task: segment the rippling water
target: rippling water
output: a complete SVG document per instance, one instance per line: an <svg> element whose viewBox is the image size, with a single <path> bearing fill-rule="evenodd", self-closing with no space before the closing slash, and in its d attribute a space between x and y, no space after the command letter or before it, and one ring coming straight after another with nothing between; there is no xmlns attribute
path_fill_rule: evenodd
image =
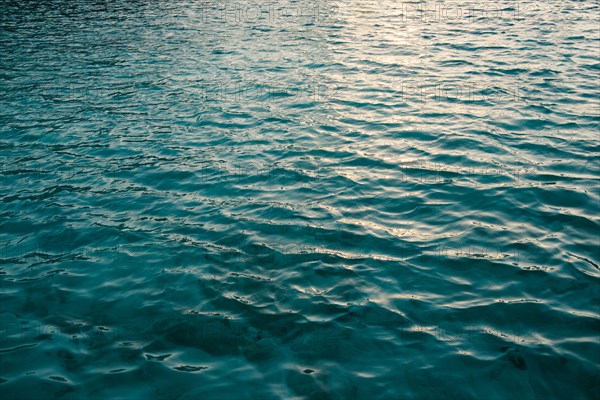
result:
<svg viewBox="0 0 600 400"><path fill-rule="evenodd" d="M599 399L600 313L599 194L599 1L402 2L389 0L215 2L187 1L5 1L0 1L0 80L1 210L0 394L3 399L530 399Z"/></svg>

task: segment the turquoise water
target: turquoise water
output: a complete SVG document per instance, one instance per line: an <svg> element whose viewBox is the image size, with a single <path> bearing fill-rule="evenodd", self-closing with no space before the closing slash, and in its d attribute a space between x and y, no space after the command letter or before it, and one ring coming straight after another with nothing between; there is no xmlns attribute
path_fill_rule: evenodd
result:
<svg viewBox="0 0 600 400"><path fill-rule="evenodd" d="M599 1L409 3L386 0L211 2L175 1L0 2L1 290L0 313L0 397L6 399L599 399L600 313L599 193L600 51Z"/></svg>

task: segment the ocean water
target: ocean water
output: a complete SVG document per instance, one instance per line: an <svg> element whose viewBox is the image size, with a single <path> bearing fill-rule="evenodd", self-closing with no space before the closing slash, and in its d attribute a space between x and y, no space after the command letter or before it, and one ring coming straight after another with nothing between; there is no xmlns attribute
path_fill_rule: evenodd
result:
<svg viewBox="0 0 600 400"><path fill-rule="evenodd" d="M405 2L388 0L82 1L1 1L0 6L0 181L0 397L4 399L599 399L600 347L599 154L600 10L598 1L485 1Z"/></svg>

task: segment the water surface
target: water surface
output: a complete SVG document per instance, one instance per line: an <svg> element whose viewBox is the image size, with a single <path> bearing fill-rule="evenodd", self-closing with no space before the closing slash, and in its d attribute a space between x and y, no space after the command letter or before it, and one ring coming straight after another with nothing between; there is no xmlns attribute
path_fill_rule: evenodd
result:
<svg viewBox="0 0 600 400"><path fill-rule="evenodd" d="M8 399L598 399L599 345L599 82L600 72L599 1L499 2L407 2L363 0L267 2L168 1L0 2L0 83L1 209L0 395Z"/></svg>

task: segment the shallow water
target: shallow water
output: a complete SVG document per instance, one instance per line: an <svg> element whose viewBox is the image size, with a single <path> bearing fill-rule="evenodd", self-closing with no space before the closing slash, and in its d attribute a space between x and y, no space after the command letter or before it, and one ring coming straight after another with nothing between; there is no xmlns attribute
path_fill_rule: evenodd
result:
<svg viewBox="0 0 600 400"><path fill-rule="evenodd" d="M388 0L241 2L171 1L1 2L0 142L2 154L1 216L0 389L1 399L551 399L599 399L599 338L599 117L598 80L600 76L598 1L405 3Z"/></svg>

